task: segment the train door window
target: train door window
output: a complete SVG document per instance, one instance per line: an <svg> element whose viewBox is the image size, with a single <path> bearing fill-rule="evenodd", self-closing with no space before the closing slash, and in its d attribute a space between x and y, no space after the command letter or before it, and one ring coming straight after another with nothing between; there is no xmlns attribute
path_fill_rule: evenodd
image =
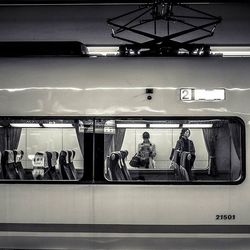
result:
<svg viewBox="0 0 250 250"><path fill-rule="evenodd" d="M40 120L36 119L18 120L14 120L6 118L0 121L0 129L1 163L0 177L2 180L15 181L19 181L23 180L30 181L77 181L83 178L84 172L84 138L87 130L90 130L93 124L87 120L47 119Z"/></svg>
<svg viewBox="0 0 250 250"><path fill-rule="evenodd" d="M155 183L159 182L168 183L234 183L239 183L243 181L245 174L244 151L244 124L241 119L235 118L225 118L217 119L206 118L202 119L198 118L182 119L178 118L172 119L126 119L106 120L104 127L104 175L107 180L113 182L150 182Z"/></svg>

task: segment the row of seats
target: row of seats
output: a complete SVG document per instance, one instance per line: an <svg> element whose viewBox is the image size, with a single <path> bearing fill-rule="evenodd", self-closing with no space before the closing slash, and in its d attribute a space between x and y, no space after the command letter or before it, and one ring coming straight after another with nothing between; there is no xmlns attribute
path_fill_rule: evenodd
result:
<svg viewBox="0 0 250 250"><path fill-rule="evenodd" d="M55 151L37 152L34 157L32 161L33 168L31 177L27 175L27 171L25 171L22 165L21 161L25 153L21 150L5 150L0 158L2 162L1 166L0 177L2 179L19 179L23 180L27 179L44 180L76 180L78 179L76 170L73 162L75 155L75 151L73 150L61 151L60 154ZM56 168L57 163L59 158L59 169Z"/></svg>
<svg viewBox="0 0 250 250"><path fill-rule="evenodd" d="M117 152L112 152L107 158L106 165L107 163L107 177L109 180L120 181L132 180L132 179L126 165L125 160L128 154L128 151L115 151Z"/></svg>
<svg viewBox="0 0 250 250"><path fill-rule="evenodd" d="M127 168L125 160L128 154L128 151L116 151L109 154L111 155L107 157L106 162L107 175L106 176L108 180L119 181L127 181L132 180L131 176ZM189 152L183 152L181 153L177 150L175 150L173 154L172 163L172 167L174 171L175 179L175 180L190 181L190 177L188 172L185 168L185 164L187 156Z"/></svg>

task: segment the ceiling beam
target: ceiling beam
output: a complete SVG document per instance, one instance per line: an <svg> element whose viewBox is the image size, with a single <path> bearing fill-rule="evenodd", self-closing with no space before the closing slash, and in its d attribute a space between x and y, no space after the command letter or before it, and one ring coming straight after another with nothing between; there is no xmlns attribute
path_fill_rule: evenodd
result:
<svg viewBox="0 0 250 250"><path fill-rule="evenodd" d="M151 1L145 0L135 0L137 1L131 0L0 0L0 6L25 5L135 5L148 3ZM246 3L250 4L250 0L174 0L172 1L180 3L199 4L218 4L237 3Z"/></svg>

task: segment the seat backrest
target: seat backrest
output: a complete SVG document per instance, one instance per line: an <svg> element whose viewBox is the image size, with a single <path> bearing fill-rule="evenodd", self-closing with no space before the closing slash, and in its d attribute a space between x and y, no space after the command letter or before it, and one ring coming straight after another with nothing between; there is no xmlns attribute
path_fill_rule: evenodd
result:
<svg viewBox="0 0 250 250"><path fill-rule="evenodd" d="M75 180L77 180L77 172L74 166L74 162L73 162L75 157L75 153L76 154L74 150L69 150L68 153L69 161L69 165L72 175Z"/></svg>
<svg viewBox="0 0 250 250"><path fill-rule="evenodd" d="M175 149L173 152L173 154L172 161L177 164L180 165L181 152L180 151Z"/></svg>
<svg viewBox="0 0 250 250"><path fill-rule="evenodd" d="M104 176L105 174L106 179L111 180L113 180L112 177L110 166L110 156L108 155L105 160L105 171Z"/></svg>
<svg viewBox="0 0 250 250"><path fill-rule="evenodd" d="M20 178L16 170L15 165L15 160L14 151L12 150L5 150L3 154L3 158L2 158L4 174L5 179L20 179Z"/></svg>
<svg viewBox="0 0 250 250"><path fill-rule="evenodd" d="M48 170L49 167L48 162L47 154L44 152L37 152L34 157L33 162L32 160L33 169L32 173L35 180L36 179L40 180L44 179L45 174L46 170Z"/></svg>
<svg viewBox="0 0 250 250"><path fill-rule="evenodd" d="M15 160L14 164L18 175L21 180L27 179L26 176L24 168L23 169L22 163L21 161L24 155L24 151L20 150L14 150L14 162Z"/></svg>
<svg viewBox="0 0 250 250"><path fill-rule="evenodd" d="M115 152L112 152L109 159L110 159L110 163L109 166L112 179L113 180L117 181L121 181L126 180L126 179L122 171L121 159L121 155L119 151Z"/></svg>
<svg viewBox="0 0 250 250"><path fill-rule="evenodd" d="M175 163L174 164L174 170L175 178L176 180L185 181L189 181L190 179L188 174L185 168Z"/></svg>
<svg viewBox="0 0 250 250"><path fill-rule="evenodd" d="M132 180L132 179L128 170L126 164L125 160L128 155L128 151L126 150L124 151L120 151L121 159L121 163L122 171L126 180Z"/></svg>
<svg viewBox="0 0 250 250"><path fill-rule="evenodd" d="M2 162L2 154L0 151L0 179L4 179L4 176Z"/></svg>
<svg viewBox="0 0 250 250"><path fill-rule="evenodd" d="M49 180L58 180L62 179L61 176L59 172L56 168L57 162L59 155L59 153L55 151L46 151L47 158L48 162L48 168L45 168L44 179Z"/></svg>
<svg viewBox="0 0 250 250"><path fill-rule="evenodd" d="M187 161L187 158L190 153L191 152L183 151L181 154L180 165L185 168L189 166L186 166L186 163L187 165L189 161Z"/></svg>
<svg viewBox="0 0 250 250"><path fill-rule="evenodd" d="M75 173L71 170L75 168L74 167L73 161L75 154L73 151L66 150L62 150L60 153L59 160L59 165L62 176L63 179L68 180L76 180L77 178L77 176L72 173Z"/></svg>

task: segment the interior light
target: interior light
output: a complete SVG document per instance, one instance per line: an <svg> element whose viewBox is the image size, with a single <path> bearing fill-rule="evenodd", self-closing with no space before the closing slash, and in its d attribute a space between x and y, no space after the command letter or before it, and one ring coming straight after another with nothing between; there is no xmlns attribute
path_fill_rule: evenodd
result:
<svg viewBox="0 0 250 250"><path fill-rule="evenodd" d="M47 128L73 128L73 125L69 123L43 123L43 126Z"/></svg>
<svg viewBox="0 0 250 250"><path fill-rule="evenodd" d="M183 126L181 127L186 128L212 128L213 126L213 124L183 124Z"/></svg>
<svg viewBox="0 0 250 250"><path fill-rule="evenodd" d="M10 123L10 126L14 127L27 128L37 128L41 127L41 125L37 123Z"/></svg>
<svg viewBox="0 0 250 250"><path fill-rule="evenodd" d="M150 128L179 128L180 124L164 124L161 123L157 124L150 124Z"/></svg>
<svg viewBox="0 0 250 250"><path fill-rule="evenodd" d="M115 46L109 47L91 46L86 48L88 48L88 54L91 55L96 56L94 55L110 56L114 56L119 55L119 47Z"/></svg>
<svg viewBox="0 0 250 250"><path fill-rule="evenodd" d="M125 124L119 123L115 126L118 128L146 128L146 124L135 124L129 123L131 124Z"/></svg>
<svg viewBox="0 0 250 250"><path fill-rule="evenodd" d="M225 57L250 57L250 47L248 46L211 46L211 54L217 55L215 54L221 54Z"/></svg>

